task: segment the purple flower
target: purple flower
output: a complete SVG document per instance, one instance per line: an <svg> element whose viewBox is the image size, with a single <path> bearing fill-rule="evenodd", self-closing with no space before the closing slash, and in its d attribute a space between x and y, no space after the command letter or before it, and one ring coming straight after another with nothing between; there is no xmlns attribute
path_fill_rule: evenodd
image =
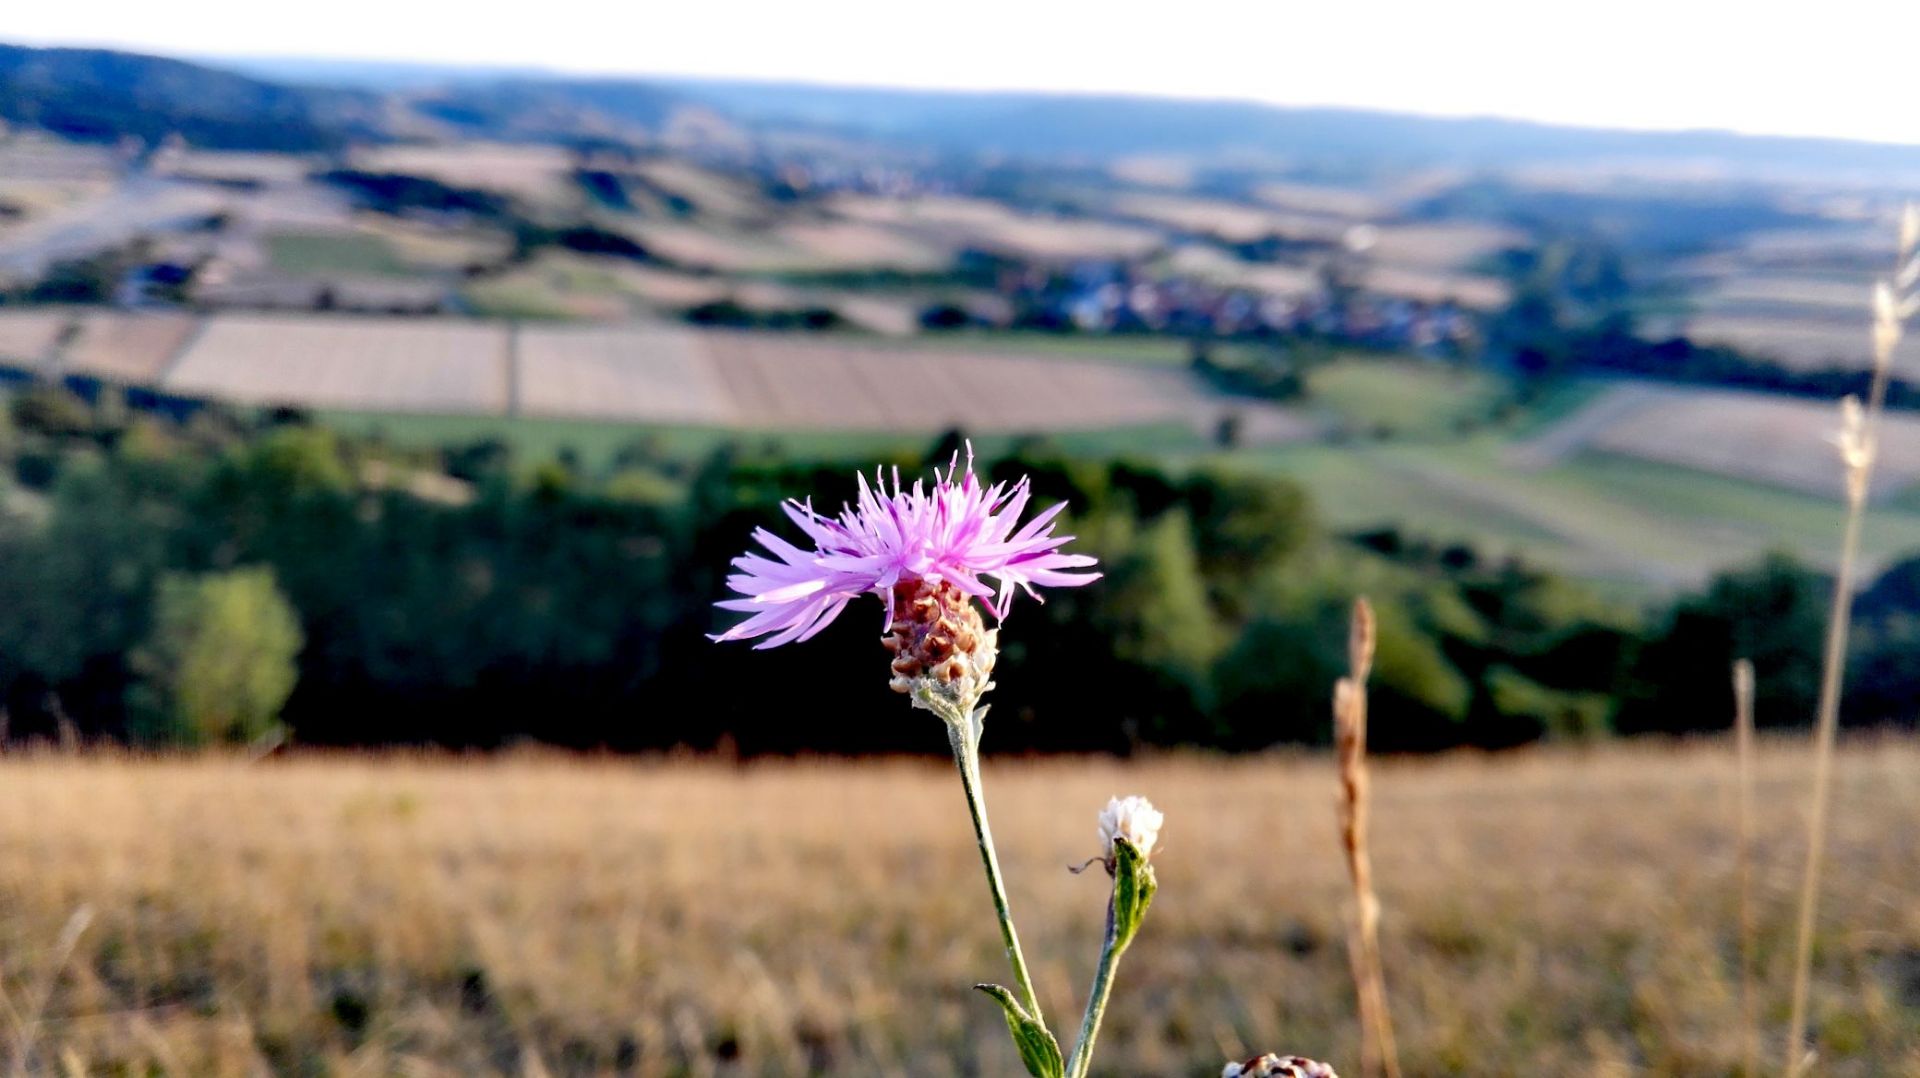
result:
<svg viewBox="0 0 1920 1078"><path fill-rule="evenodd" d="M805 550L761 528L753 536L773 557L750 552L732 562L738 571L727 582L741 597L717 603L719 607L753 615L713 639L736 640L776 634L755 646L765 648L809 638L825 628L851 600L868 591L884 597L888 627L893 623L896 586L903 582L948 583L983 602L997 619L1004 619L1016 587L1033 596L1035 586L1079 586L1099 578L1099 573L1070 572L1096 564L1093 557L1058 552L1073 537L1052 535L1051 525L1066 503L1054 505L1014 531L1031 495L1028 480L984 488L972 474L971 450L963 472L957 456L928 492L920 481L906 491L896 469L891 493L879 472L872 486L860 475L857 505L845 506L837 519L817 514L809 503L789 502L782 508L814 544Z"/></svg>

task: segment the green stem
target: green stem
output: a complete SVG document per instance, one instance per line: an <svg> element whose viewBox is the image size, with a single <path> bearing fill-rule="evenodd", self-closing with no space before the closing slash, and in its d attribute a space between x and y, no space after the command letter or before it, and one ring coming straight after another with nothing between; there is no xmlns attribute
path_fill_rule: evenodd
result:
<svg viewBox="0 0 1920 1078"><path fill-rule="evenodd" d="M1068 1062L1066 1073L1067 1078L1082 1078L1091 1064L1093 1046L1110 996L1113 976L1126 945L1118 944L1113 907L1110 901L1107 922L1107 932L1094 983L1088 999L1077 1043Z"/></svg>
<svg viewBox="0 0 1920 1078"><path fill-rule="evenodd" d="M949 721L949 736L962 782L1009 961L1030 1017L1044 1028L1045 1023L1011 915L980 788L977 744L967 731Z"/></svg>

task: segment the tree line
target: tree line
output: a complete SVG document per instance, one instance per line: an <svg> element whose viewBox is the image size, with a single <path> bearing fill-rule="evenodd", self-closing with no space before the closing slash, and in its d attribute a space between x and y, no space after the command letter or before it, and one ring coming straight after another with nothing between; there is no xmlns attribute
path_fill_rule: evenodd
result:
<svg viewBox="0 0 1920 1078"><path fill-rule="evenodd" d="M59 735L169 744L248 740L287 730L303 744L498 746L522 740L623 751L686 747L756 753L940 752L944 742L888 691L879 603L856 605L809 645L759 652L706 639L730 618L712 607L754 526L788 530L777 509L790 496L830 508L852 493L855 469L883 463L911 472L948 459L958 435L889 462L801 458L751 439L692 454L642 438L591 470L573 459L521 460L509 444L485 440L428 452L342 435L294 413L243 414L211 407L174 420L40 386L10 397L0 448L12 477L0 522L0 695L11 740ZM1077 546L1102 558L1100 583L1016 604L1003 633L990 743L998 751L1124 751L1165 744L1241 749L1327 740L1330 685L1343 669L1346 610L1354 594L1371 595L1380 620L1373 738L1385 750L1409 751L1725 727L1728 663L1749 655L1760 672L1762 722L1801 723L1811 713L1827 579L1784 555L1726 573L1699 590L1639 608L1523 562L1391 532L1331 533L1295 483L1222 465L1172 471L1150 462L1081 457L1036 438L979 467L995 478L1031 475L1039 506L1066 498ZM1861 597L1848 714L1863 722L1908 722L1920 685L1920 559L1893 566Z"/></svg>

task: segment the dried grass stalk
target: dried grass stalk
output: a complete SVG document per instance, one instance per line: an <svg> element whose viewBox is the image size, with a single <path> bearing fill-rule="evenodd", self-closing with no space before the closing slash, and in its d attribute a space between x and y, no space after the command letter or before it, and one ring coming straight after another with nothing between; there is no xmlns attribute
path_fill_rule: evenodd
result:
<svg viewBox="0 0 1920 1078"><path fill-rule="evenodd" d="M24 1078L33 1073L32 1061L42 1019L51 1000L58 980L64 972L81 937L92 922L94 914L91 906L83 904L74 911L61 931L54 948L51 962L31 989L24 1008L10 1015L16 1020L11 1072L17 1078Z"/></svg>
<svg viewBox="0 0 1920 1078"><path fill-rule="evenodd" d="M1831 789L1831 774L1861 531L1877 447L1878 432L1893 360L1903 334L1904 323L1920 306L1920 219L1910 206L1902 221L1899 249L1893 274L1876 284L1873 291L1873 374L1865 408L1851 398L1843 407L1843 424L1837 441L1846 476L1847 510L1828 623L1818 706L1806 859L1799 902L1794 973L1785 1059L1788 1078L1799 1075L1815 1057L1806 1040L1813 940Z"/></svg>
<svg viewBox="0 0 1920 1078"><path fill-rule="evenodd" d="M1335 742L1341 787L1340 806L1341 837L1355 895L1355 916L1348 935L1348 948L1356 989L1361 1038L1358 1069L1363 1078L1378 1074L1398 1078L1400 1071L1387 1005L1378 942L1379 904L1373 888L1371 863L1368 846L1369 778L1366 762L1367 680L1374 654L1375 630L1371 607L1363 597L1355 603L1349 637L1350 675L1336 682L1334 697Z"/></svg>
<svg viewBox="0 0 1920 1078"><path fill-rule="evenodd" d="M1740 965L1741 1034L1743 1075L1753 1078L1759 1074L1759 1043L1754 972L1754 911L1752 905L1752 871L1751 854L1753 827L1754 670L1751 661L1743 658L1734 662L1732 674L1735 704L1735 741L1737 764L1737 806L1736 863Z"/></svg>

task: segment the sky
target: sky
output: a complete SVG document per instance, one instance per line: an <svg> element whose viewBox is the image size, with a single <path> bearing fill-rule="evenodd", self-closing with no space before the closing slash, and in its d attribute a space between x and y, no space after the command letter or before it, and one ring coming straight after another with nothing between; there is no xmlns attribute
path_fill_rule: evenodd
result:
<svg viewBox="0 0 1920 1078"><path fill-rule="evenodd" d="M1239 98L1289 105L1335 105L1448 115L1488 115L1595 126L1653 129L1720 128L1750 133L1828 136L1920 144L1920 1L1830 0L1763 3L1708 0L1459 0L1384 3L1377 0L1169 0L1148 4L1124 0L969 0L960 4L907 0L546 0L535 3L344 0L299 4L197 0L36 3L21 0L0 9L0 42L95 45L193 57L287 57L525 66L570 73L706 76L945 89L1010 89Z"/></svg>

